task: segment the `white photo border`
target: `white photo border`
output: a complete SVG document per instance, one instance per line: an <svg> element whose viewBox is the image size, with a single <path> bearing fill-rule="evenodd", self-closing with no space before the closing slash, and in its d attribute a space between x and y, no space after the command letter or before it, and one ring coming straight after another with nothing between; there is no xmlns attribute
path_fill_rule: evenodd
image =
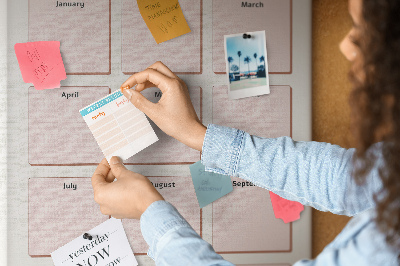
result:
<svg viewBox="0 0 400 266"><path fill-rule="evenodd" d="M227 51L227 38L243 36L244 33L234 34L228 35L224 35L224 49L225 55L226 71L226 75L228 87L228 93L229 99L237 99L250 97L268 94L270 94L269 76L268 65L268 58L266 46L265 30L263 31L245 32L245 34L253 35L262 36L265 58L265 63L266 85L257 87L247 88L231 91L229 77L229 64L227 61L228 56Z"/></svg>

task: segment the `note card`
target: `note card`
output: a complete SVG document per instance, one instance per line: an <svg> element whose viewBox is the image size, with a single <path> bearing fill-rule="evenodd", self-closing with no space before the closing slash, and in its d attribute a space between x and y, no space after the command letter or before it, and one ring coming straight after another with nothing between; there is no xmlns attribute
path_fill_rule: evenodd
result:
<svg viewBox="0 0 400 266"><path fill-rule="evenodd" d="M66 79L66 73L60 51L60 41L40 41L38 42L17 43L14 47L17 58L23 79L25 83L33 83L34 87L38 90L60 88L60 81Z"/></svg>
<svg viewBox="0 0 400 266"><path fill-rule="evenodd" d="M205 167L201 163L201 161L199 161L194 164L190 166L190 170L197 198L200 208L202 208L216 200L222 197L231 192L233 189L230 177L223 175L215 173L205 171Z"/></svg>
<svg viewBox="0 0 400 266"><path fill-rule="evenodd" d="M164 0L152 1L150 2L146 0L137 0L138 7L141 14L147 26L158 44L163 42L185 34L191 32L189 27L184 16L180 5L177 0Z"/></svg>
<svg viewBox="0 0 400 266"><path fill-rule="evenodd" d="M304 206L300 203L295 201L290 201L283 198L277 195L270 191L270 196L275 216L277 219L281 219L286 223L292 222L296 220L300 219L300 213L304 210Z"/></svg>
<svg viewBox="0 0 400 266"><path fill-rule="evenodd" d="M156 142L158 138L145 115L139 110L118 90L111 94L87 106L79 111L91 131L108 162L112 156L118 156L123 160L127 159L145 148Z"/></svg>
<svg viewBox="0 0 400 266"><path fill-rule="evenodd" d="M80 236L53 252L51 254L53 261L56 266L96 265L100 266L111 265L116 265L127 266L138 265L125 233L121 220L111 218L94 228L88 232L83 232ZM90 237L83 238L84 233Z"/></svg>

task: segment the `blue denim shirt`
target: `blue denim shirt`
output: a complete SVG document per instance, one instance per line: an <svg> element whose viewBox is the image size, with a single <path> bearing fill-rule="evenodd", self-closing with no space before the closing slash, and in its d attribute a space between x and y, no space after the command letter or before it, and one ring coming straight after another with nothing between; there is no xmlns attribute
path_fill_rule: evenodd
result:
<svg viewBox="0 0 400 266"><path fill-rule="evenodd" d="M206 170L226 175L242 178L273 192L286 199L296 201L323 211L350 216L354 216L335 240L324 249L315 260L300 260L294 266L317 265L329 266L334 265L380 265L398 265L396 259L399 253L386 244L384 235L380 233L374 220L375 214L373 196L382 186L378 173L378 167L382 162L378 155L375 167L362 186L357 185L351 176L353 149L344 149L338 146L325 143L311 142L297 142L288 137L272 138L268 139L249 135L243 131L210 124L207 129L202 152L202 163L206 166ZM154 259L157 265L233 265L214 252L212 246L200 237L172 205L165 201L156 201L143 214L140 220L142 233L149 246L148 255Z"/></svg>

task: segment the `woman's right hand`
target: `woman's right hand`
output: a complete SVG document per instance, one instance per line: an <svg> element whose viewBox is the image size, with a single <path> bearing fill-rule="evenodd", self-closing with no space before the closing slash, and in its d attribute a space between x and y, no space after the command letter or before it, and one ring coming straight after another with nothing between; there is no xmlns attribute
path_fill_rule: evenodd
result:
<svg viewBox="0 0 400 266"><path fill-rule="evenodd" d="M126 81L122 84L121 89L123 93L131 102L134 106L143 112L162 130L169 135L188 146L197 150L201 151L206 131L206 127L199 120L191 102L188 90L186 84L167 67L161 62L156 62L144 71L134 74ZM157 87L161 90L162 96L158 103L153 103L146 99L140 92L149 87ZM135 90L130 88L136 85Z"/></svg>

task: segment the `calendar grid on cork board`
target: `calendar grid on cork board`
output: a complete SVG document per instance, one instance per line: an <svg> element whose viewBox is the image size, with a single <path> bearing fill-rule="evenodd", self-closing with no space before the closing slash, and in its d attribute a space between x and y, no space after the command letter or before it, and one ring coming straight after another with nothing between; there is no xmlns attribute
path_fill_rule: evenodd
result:
<svg viewBox="0 0 400 266"><path fill-rule="evenodd" d="M122 83L133 73L143 70L157 61L162 61L186 83L195 110L201 122L205 125L212 123L237 128L261 137L291 136L294 140L309 141L311 137L311 0L263 0L255 2L218 0L178 0L191 32L164 42L157 45L141 17L135 0L112 1L108 0L71 2L47 0L8 0L8 68L7 91L8 111L7 115L8 145L8 261L10 265L53 265L50 253L110 217L102 215L94 200L90 177L104 155L91 132L78 111L119 89ZM149 119L150 124L159 140L125 161L127 169L147 176L159 192L176 207L201 237L213 245L216 252L237 265L291 265L299 259L311 256L311 211L308 207L302 212L300 220L286 224L274 217L268 191L252 186L234 187L233 192L200 209L190 176L189 165L201 159L201 153L187 147L165 134ZM270 94L234 100L228 98L222 35L261 31L266 31L266 47L268 51ZM13 49L15 43L46 40L60 41L60 50L67 75L60 88L40 91L23 81ZM122 224L139 265L154 265L154 261L146 255L148 247L142 238L138 221L123 219ZM156 103L162 95L160 89L148 88L142 94L151 101ZM260 59L251 57L251 65L261 65ZM244 58L235 57L233 62L237 63ZM232 178L236 184L241 180Z"/></svg>

